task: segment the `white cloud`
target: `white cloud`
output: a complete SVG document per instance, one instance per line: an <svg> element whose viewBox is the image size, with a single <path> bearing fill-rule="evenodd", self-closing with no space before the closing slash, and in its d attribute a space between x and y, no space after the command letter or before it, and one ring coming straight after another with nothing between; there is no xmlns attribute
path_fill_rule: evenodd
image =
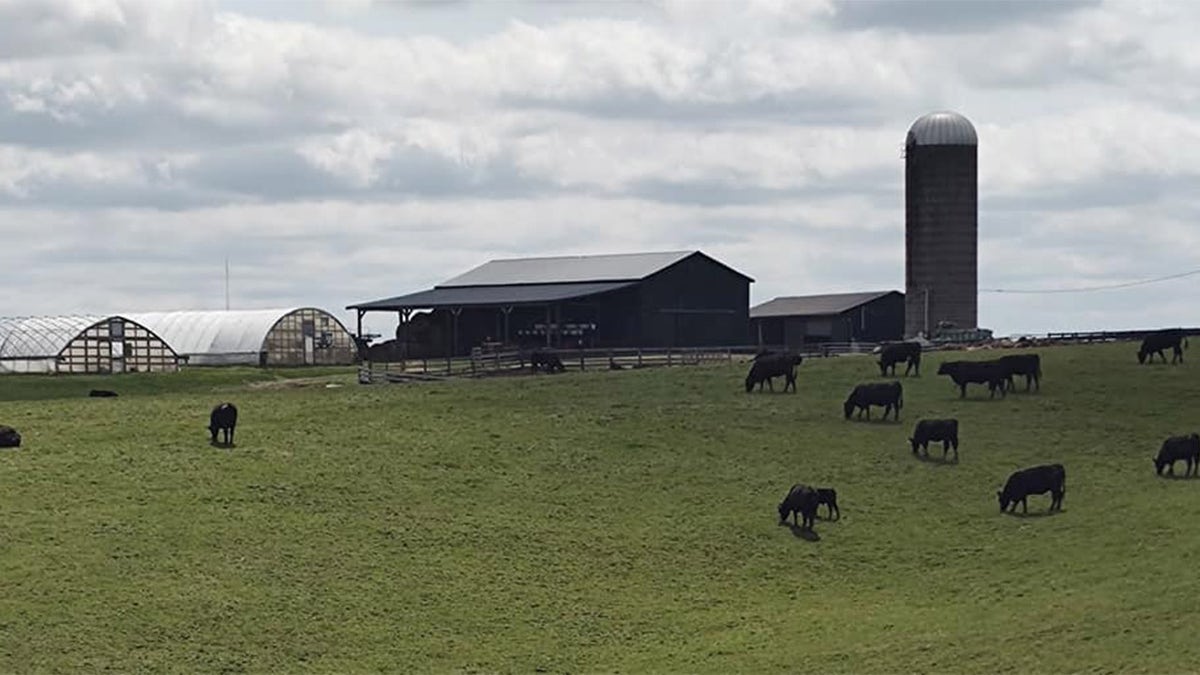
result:
<svg viewBox="0 0 1200 675"><path fill-rule="evenodd" d="M0 265L35 268L0 314L219 306L220 260L232 255L242 304L342 304L417 290L495 256L701 248L755 277L754 299L809 292L903 287L903 140L907 125L924 111L949 107L969 114L980 132L980 277L986 287L1061 287L1120 281L1193 266L1200 257L1199 200L1189 190L1200 168L1200 123L1191 104L1200 98L1200 57L1189 32L1198 12L1188 5L1066 4L964 5L950 23L921 2L902 15L889 3L800 2L609 4L342 4L335 7L260 6L255 17L229 4L102 1L0 2L0 218L7 224ZM1130 303L1133 291L1064 300L984 296L981 321L1001 331L1076 328L1107 315L1112 323L1200 320L1185 305Z"/></svg>

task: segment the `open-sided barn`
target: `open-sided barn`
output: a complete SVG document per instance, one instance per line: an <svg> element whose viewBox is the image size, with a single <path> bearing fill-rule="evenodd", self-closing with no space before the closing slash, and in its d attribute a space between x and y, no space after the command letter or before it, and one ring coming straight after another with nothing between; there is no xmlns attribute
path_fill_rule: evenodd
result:
<svg viewBox="0 0 1200 675"><path fill-rule="evenodd" d="M667 252L492 260L425 291L348 306L358 313L358 335L362 335L362 316L369 312L395 312L398 318L396 351L410 357L468 353L474 347L487 343L529 346L642 347L685 347L747 344L749 337L749 286L753 279L698 251Z"/></svg>
<svg viewBox="0 0 1200 675"><path fill-rule="evenodd" d="M875 342L901 339L904 329L905 313L903 293L893 290L856 293L779 297L751 308L750 314L758 344L798 347L807 344L860 341Z"/></svg>

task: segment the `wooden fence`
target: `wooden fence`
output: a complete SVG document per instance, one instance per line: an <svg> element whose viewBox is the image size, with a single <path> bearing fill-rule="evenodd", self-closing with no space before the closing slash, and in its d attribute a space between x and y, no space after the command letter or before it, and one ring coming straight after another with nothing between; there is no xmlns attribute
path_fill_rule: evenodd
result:
<svg viewBox="0 0 1200 675"><path fill-rule="evenodd" d="M425 358L391 362L363 362L359 372L359 381L363 383L442 380L451 377L479 377L511 375L529 372L529 351L507 350L485 351L477 348L470 356L446 358ZM696 348L553 349L567 370L618 370L657 367L668 367L748 361L763 349L782 350L780 346L742 346ZM810 345L797 351L806 358L827 357L857 353L869 353L877 346L873 343L830 343L821 345Z"/></svg>

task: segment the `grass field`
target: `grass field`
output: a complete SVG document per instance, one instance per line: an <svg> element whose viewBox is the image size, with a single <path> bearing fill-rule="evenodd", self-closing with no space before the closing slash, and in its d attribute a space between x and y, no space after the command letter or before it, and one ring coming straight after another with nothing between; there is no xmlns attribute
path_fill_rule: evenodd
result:
<svg viewBox="0 0 1200 675"><path fill-rule="evenodd" d="M1043 348L1043 392L990 401L975 388L966 401L935 371L941 355L927 355L921 378L906 378L902 424L843 421L840 404L853 383L879 379L866 356L805 361L798 394L743 394L744 365L585 373L417 385L356 385L350 371L199 370L170 376L0 379L0 423L17 427L25 437L21 450L0 452L0 670L340 671L1009 672L1183 672L1200 665L1200 481L1157 478L1150 459L1166 435L1200 430L1198 366L1138 366L1132 344ZM1049 496L1031 497L1029 517L1000 515L994 492L1016 468L1053 461L1067 466L1065 510L1046 517ZM794 481L838 488L842 520L817 520L815 541L778 524L775 506ZM918 417L958 416L962 435L961 463L916 460L904 441ZM236 450L209 447L206 413L219 400L233 400L241 410ZM93 385L121 391L118 399L83 398Z"/></svg>

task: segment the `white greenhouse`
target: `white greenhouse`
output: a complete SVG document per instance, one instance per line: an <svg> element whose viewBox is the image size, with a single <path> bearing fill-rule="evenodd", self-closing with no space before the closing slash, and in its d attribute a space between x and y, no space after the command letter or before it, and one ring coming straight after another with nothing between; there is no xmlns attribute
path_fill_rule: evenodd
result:
<svg viewBox="0 0 1200 675"><path fill-rule="evenodd" d="M160 335L189 365L207 365L250 364L264 366L344 365L355 363L356 346L352 336L334 316L318 308L291 308L286 309L216 311L189 311L134 313L125 315Z"/></svg>
<svg viewBox="0 0 1200 675"><path fill-rule="evenodd" d="M104 373L176 371L179 364L178 354L157 335L138 322L122 316L82 316L0 318L0 373Z"/></svg>

